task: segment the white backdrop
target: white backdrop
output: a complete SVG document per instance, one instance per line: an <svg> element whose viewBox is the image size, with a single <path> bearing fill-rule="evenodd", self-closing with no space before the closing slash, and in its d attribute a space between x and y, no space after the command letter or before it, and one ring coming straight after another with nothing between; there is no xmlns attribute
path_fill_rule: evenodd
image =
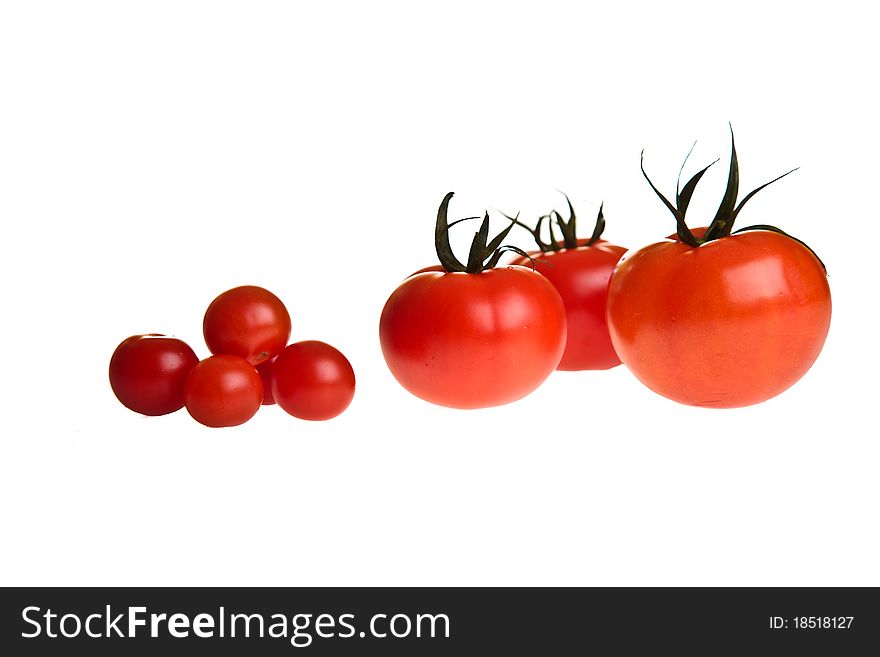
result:
<svg viewBox="0 0 880 657"><path fill-rule="evenodd" d="M807 3L608 3L601 10L582 3L399 3L173 2L4 2L0 11L0 215L2 222L3 343L0 580L3 584L220 585L462 584L643 585L880 585L878 504L876 260L878 109L874 80L879 48L862 3L839 2L826 13ZM556 373L534 395L507 407L471 412L444 410L411 397L391 378L379 350L377 328L382 304L403 276L434 261L432 234L437 205L453 189L452 215L478 214L488 206L533 217L563 203L555 188L567 190L588 225L604 198L609 239L633 247L673 232L673 220L640 177L639 150L658 185L671 192L681 159L695 138L694 168L722 156L694 200L688 216L711 218L724 186L729 120L736 130L744 192L796 165L803 168L750 201L741 224L774 223L812 244L829 267L834 305L831 334L820 360L797 386L766 404L730 412L681 407L644 389L623 367L600 373ZM130 333L163 332L186 339L202 357L201 314L215 294L238 284L262 284L284 299L293 316L293 339L324 339L347 353L359 376L356 399L343 417L318 425L293 419L272 406L238 429L208 430L184 413L144 419L123 408L110 393L106 370L113 348ZM461 227L460 248L473 233Z"/></svg>

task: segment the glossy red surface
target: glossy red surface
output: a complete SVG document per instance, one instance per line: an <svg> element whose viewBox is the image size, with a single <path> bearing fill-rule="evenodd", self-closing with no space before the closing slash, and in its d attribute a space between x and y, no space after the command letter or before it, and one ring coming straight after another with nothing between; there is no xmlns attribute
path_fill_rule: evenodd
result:
<svg viewBox="0 0 880 657"><path fill-rule="evenodd" d="M648 388L684 404L713 407L735 407L758 403L781 393L804 375L821 351L830 326L831 300L826 274L816 257L806 247L787 237L770 231L749 231L694 247L673 240L656 243L626 255L612 276L609 288L608 317L612 343L624 363Z"/></svg>

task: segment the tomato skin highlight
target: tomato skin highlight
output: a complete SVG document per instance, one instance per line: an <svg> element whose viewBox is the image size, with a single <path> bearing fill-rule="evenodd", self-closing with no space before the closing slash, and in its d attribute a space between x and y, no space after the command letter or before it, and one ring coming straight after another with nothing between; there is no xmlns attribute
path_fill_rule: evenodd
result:
<svg viewBox="0 0 880 657"><path fill-rule="evenodd" d="M196 365L187 378L184 389L185 405L191 416L200 423L213 428L236 426L242 424L251 418L259 409L263 399L263 384L260 376L254 367L247 361L239 357L230 355L215 355L203 360Z"/></svg>
<svg viewBox="0 0 880 657"><path fill-rule="evenodd" d="M518 400L533 391L554 371L562 356L566 338L565 308L558 292L545 277L529 268L514 265L475 273L427 271L415 274L403 281L386 302L380 321L380 343L388 367L401 385L413 394L429 402L454 408L469 409L495 406Z"/></svg>
<svg viewBox="0 0 880 657"><path fill-rule="evenodd" d="M274 362L272 377L272 394L277 404L289 414L303 420L322 421L336 417L348 408L354 396L356 383L353 368L345 356L331 345L318 341L311 340L298 342L287 346Z"/></svg>
<svg viewBox="0 0 880 657"><path fill-rule="evenodd" d="M659 242L627 254L617 266L610 280L607 311L612 344L624 363L645 385L660 394L684 404L718 408L740 407L762 402L783 392L802 377L818 357L829 330L831 314L830 290L824 268L809 250L791 238L773 232L757 230L735 234L694 247L675 240Z"/></svg>
<svg viewBox="0 0 880 657"><path fill-rule="evenodd" d="M241 357L255 365L276 357L287 344L291 330L291 320L287 309L277 296L265 289L257 286L245 285L228 290L214 299L206 311L203 322L203 330L206 344L213 355L232 355Z"/></svg>
<svg viewBox="0 0 880 657"><path fill-rule="evenodd" d="M159 416L177 411L184 406L184 384L188 375L198 362L198 358L191 348L181 340L157 334L143 334L129 337L118 346L112 355L109 367L109 379L114 393L121 403L134 412L149 416Z"/></svg>
<svg viewBox="0 0 880 657"><path fill-rule="evenodd" d="M566 371L597 370L611 369L621 363L612 345L608 329L606 311L608 283L615 266L625 252L625 248L600 240L588 247L584 238L578 248L544 252L537 251L530 254L534 261L535 268L551 282L560 294L565 305L567 328L566 348L557 369ZM513 264L527 266L531 263L527 258L519 257Z"/></svg>

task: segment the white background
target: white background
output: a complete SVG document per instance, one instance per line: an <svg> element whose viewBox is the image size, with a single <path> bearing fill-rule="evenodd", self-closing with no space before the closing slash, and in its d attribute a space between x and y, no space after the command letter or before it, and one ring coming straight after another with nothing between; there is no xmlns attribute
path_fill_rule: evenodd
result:
<svg viewBox="0 0 880 657"><path fill-rule="evenodd" d="M0 12L0 218L2 222L2 454L0 458L0 580L3 584L228 585L454 584L643 585L880 585L878 504L876 261L878 113L874 22L855 1L820 11L811 3L608 3L600 10L578 3L393 3L177 2L6 2ZM403 276L434 261L432 237L436 208L446 191L456 191L451 214L464 217L491 206L532 217L562 203L555 187L569 192L588 226L604 198L610 239L633 247L673 232L673 220L640 177L639 150L658 185L671 192L680 160L696 138L693 168L723 156L695 198L689 217L711 217L723 189L730 120L736 130L744 192L796 165L802 169L753 199L740 222L777 224L813 245L829 267L834 303L831 335L818 362L798 385L765 405L717 412L680 406L646 390L625 370L555 374L532 396L506 407L466 413L434 407L407 394L386 371L377 340L378 317L385 300ZM237 284L262 284L283 298L293 315L294 339L325 339L347 353L358 374L358 393L348 412L332 422L311 424L269 407L239 429L208 430L182 412L161 418L140 418L117 403L107 383L107 361L118 342L132 333L163 332L179 336L207 356L200 332L203 310L216 294ZM462 227L456 242L462 248L472 232Z"/></svg>

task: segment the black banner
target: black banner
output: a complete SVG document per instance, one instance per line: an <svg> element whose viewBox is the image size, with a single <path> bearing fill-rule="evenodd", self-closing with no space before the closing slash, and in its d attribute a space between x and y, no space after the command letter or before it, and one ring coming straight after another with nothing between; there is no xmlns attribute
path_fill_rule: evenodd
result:
<svg viewBox="0 0 880 657"><path fill-rule="evenodd" d="M504 588L484 589L448 588L15 588L2 590L0 654L7 655L218 655L350 655L366 654L403 655L510 654L583 654L596 649L602 654L631 654L653 648L649 653L714 655L740 649L745 654L856 655L880 649L880 594L873 588L633 588L597 589Z"/></svg>

